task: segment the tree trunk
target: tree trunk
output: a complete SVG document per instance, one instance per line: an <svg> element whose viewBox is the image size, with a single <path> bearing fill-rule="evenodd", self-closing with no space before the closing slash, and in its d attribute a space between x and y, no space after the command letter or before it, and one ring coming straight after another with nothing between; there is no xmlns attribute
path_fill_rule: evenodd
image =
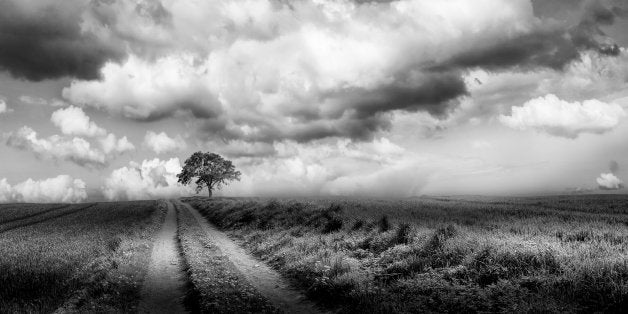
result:
<svg viewBox="0 0 628 314"><path fill-rule="evenodd" d="M208 195L210 199L212 196L212 192L211 188L208 188Z"/></svg>

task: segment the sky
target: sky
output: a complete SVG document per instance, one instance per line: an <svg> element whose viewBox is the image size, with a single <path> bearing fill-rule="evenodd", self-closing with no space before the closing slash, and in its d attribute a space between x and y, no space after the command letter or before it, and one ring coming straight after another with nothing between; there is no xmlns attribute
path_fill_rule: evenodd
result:
<svg viewBox="0 0 628 314"><path fill-rule="evenodd" d="M333 196L402 197L457 194L506 195L569 193L626 193L623 180L628 180L628 5L625 1L519 0L276 1L256 0L130 0L0 0L0 202L79 202L89 200L126 200L176 197L193 194L195 189L178 184L176 176L187 157L196 151L215 152L232 161L243 177L213 194L229 196Z"/></svg>

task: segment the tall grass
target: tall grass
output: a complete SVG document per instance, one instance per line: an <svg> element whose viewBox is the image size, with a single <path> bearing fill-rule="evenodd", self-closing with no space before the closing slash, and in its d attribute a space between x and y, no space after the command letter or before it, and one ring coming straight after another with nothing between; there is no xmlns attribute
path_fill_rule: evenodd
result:
<svg viewBox="0 0 628 314"><path fill-rule="evenodd" d="M151 238L161 219L160 213L156 211L155 202L130 202L126 203L106 203L87 205L83 204L62 206L52 205L5 205L0 208L1 226L19 222L19 227L0 232L0 313L31 312L52 312L61 307L63 311L94 312L109 312L132 311L136 303L140 285L150 257ZM62 209L65 214L61 216L54 213ZM46 212L52 209L49 213L37 216L37 212ZM26 210L22 213L21 206Z"/></svg>
<svg viewBox="0 0 628 314"><path fill-rule="evenodd" d="M291 278L321 304L346 312L404 313L421 312L525 312L532 311L565 312L618 311L628 305L628 209L628 197L620 196L475 199L434 198L403 200L314 199L288 200L190 198L186 200L216 224L242 240L247 248Z"/></svg>

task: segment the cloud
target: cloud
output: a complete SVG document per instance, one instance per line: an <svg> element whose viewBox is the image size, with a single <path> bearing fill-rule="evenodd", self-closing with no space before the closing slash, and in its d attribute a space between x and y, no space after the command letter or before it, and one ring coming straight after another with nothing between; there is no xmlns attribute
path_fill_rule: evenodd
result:
<svg viewBox="0 0 628 314"><path fill-rule="evenodd" d="M135 146L128 140L126 136L118 139L113 133L98 139L102 149L98 149L85 139L80 137L72 137L53 135L43 138L38 137L38 133L28 126L24 126L16 132L8 133L6 142L7 146L23 150L31 151L39 158L70 161L80 166L92 168L102 168L106 167L111 159L118 155L135 149Z"/></svg>
<svg viewBox="0 0 628 314"><path fill-rule="evenodd" d="M51 119L52 123L60 129L63 134L68 135L84 136L89 137L105 136L107 132L106 130L96 125L84 112L81 108L70 106L70 107L59 109L52 113Z"/></svg>
<svg viewBox="0 0 628 314"><path fill-rule="evenodd" d="M541 14L548 22L535 24L532 32L524 33L514 33L506 37L501 41L488 45L478 45L466 51L461 52L438 66L439 67L457 67L468 68L479 67L490 70L496 70L513 67L523 70L528 70L540 67L544 67L561 70L573 61L577 60L584 50L592 50L604 55L615 56L619 54L621 48L611 40L600 27L614 24L615 18L621 11L619 7L607 6L598 1L588 1L582 5L572 2L562 9L575 17L575 22L555 23L561 20L567 20ZM533 2L535 7L544 5L537 2Z"/></svg>
<svg viewBox="0 0 628 314"><path fill-rule="evenodd" d="M77 203L83 201L87 198L86 187L85 182L79 179L74 179L68 175L59 175L59 176L42 180L34 180L30 179L12 186L4 178L0 180L0 203L15 202L52 203L64 202L62 203Z"/></svg>
<svg viewBox="0 0 628 314"><path fill-rule="evenodd" d="M25 125L16 132L11 132L5 135L7 146L34 152L37 157L42 158L60 160L67 160L81 166L95 168L102 168L107 166L110 160L119 155L134 150L135 146L130 142L126 136L119 138L105 129L100 127L87 116L81 108L72 106L59 109L52 113L50 121L61 130L63 136L55 134L45 138L39 138L37 132ZM84 137L93 138L100 144L100 149L95 147Z"/></svg>
<svg viewBox="0 0 628 314"><path fill-rule="evenodd" d="M1 97L0 98L0 114L2 114L7 113L12 111L12 109L8 107L8 106L5 99Z"/></svg>
<svg viewBox="0 0 628 314"><path fill-rule="evenodd" d="M596 180L600 189L605 190L617 190L623 188L623 181L615 176L613 173L601 173L599 177Z"/></svg>
<svg viewBox="0 0 628 314"><path fill-rule="evenodd" d="M49 102L45 99L44 98L27 95L23 95L19 97L19 100L23 103L30 105L36 105L41 106L49 104L47 103Z"/></svg>
<svg viewBox="0 0 628 314"><path fill-rule="evenodd" d="M176 176L182 169L178 158L172 158L168 160L161 160L156 158L151 160L143 160L141 164L132 163L127 167L118 168L111 173L105 180L102 189L104 196L109 200L132 200L145 199L172 198L184 196L192 194L193 190L188 186L183 186L177 182L178 178Z"/></svg>
<svg viewBox="0 0 628 314"><path fill-rule="evenodd" d="M304 142L339 136L369 141L378 131L390 129L392 112L428 112L441 120L451 114L469 92L464 76L471 69L531 71L539 69L564 70L586 50L615 55L621 50L609 45L598 25L613 23L607 19L580 17L576 23L563 22L558 19L537 17L529 0L506 1L492 0L438 2L401 0L389 2L346 2L328 1L286 3L266 1L227 1L218 6L211 2L168 2L142 6L131 2L102 3L86 17L86 23L92 31L125 40L130 50L128 59L104 63L99 80L76 80L63 90L63 96L74 104L93 107L138 120L153 120L175 115L190 114L200 119L201 136L217 139L271 142L286 139Z"/></svg>
<svg viewBox="0 0 628 314"><path fill-rule="evenodd" d="M29 150L35 153L35 155L41 158L67 160L75 163L81 166L96 167L104 167L107 162L105 154L101 151L92 147L90 143L84 139L79 137L65 138L58 135L53 135L46 138L38 138L37 132L29 127L25 126L14 133L9 134L6 142L7 146L25 150Z"/></svg>
<svg viewBox="0 0 628 314"><path fill-rule="evenodd" d="M46 105L54 107L63 107L67 105L63 100L57 99L55 98L49 101L49 100L39 97L32 96L28 95L23 95L18 98L21 102L29 105L33 105L44 106Z"/></svg>
<svg viewBox="0 0 628 314"><path fill-rule="evenodd" d="M373 197L383 197L390 196L403 197L419 195L438 177L446 181L458 179L454 175L473 173L490 173L496 171L494 166L488 167L479 160L431 155L423 152L417 152L404 148L384 136L367 141L356 141L348 139L336 138L321 139L306 143L287 140L272 144L274 154L252 157L245 155L233 158L234 166L243 173L241 180L230 184L221 190L219 194L232 195L298 196L303 195L349 195ZM214 145L215 151L222 153L224 148Z"/></svg>
<svg viewBox="0 0 628 314"><path fill-rule="evenodd" d="M195 66L196 61L189 55L163 57L153 62L144 60L132 54L123 64L107 63L102 69L103 81L74 81L69 88L63 89L63 96L73 103L88 105L104 109L110 112L136 119L145 120L159 119L177 112L191 112L200 117L208 117L215 116L220 107L215 95L211 94L203 83L205 79L202 75L206 69Z"/></svg>
<svg viewBox="0 0 628 314"><path fill-rule="evenodd" d="M86 29L82 21L90 6L98 3L98 1L90 2L81 0L60 2L52 0L42 1L0 1L0 8L0 42L0 70L5 70L15 77L36 81L67 76L85 79L94 79L99 77L100 67L108 60L119 60L124 54L121 45L116 45L117 41L102 36Z"/></svg>
<svg viewBox="0 0 628 314"><path fill-rule="evenodd" d="M588 133L601 134L609 131L617 126L621 118L627 115L622 108L616 104L609 104L593 99L580 102L568 102L560 99L552 94L530 100L520 107L512 107L512 112L510 116L502 115L498 118L504 125L516 129L522 130L531 129L547 133L556 136L571 138L575 138L582 133Z"/></svg>
<svg viewBox="0 0 628 314"><path fill-rule="evenodd" d="M147 131L146 135L145 135L143 144L152 150L157 154L161 154L166 153L173 152L184 149L188 146L185 141L179 134L174 138L169 137L165 132L158 133L151 131Z"/></svg>
<svg viewBox="0 0 628 314"><path fill-rule="evenodd" d="M130 151L134 150L135 146L128 140L126 136L118 139L112 132L105 137L99 139L99 141L104 152L104 153L108 155L113 153L120 154Z"/></svg>

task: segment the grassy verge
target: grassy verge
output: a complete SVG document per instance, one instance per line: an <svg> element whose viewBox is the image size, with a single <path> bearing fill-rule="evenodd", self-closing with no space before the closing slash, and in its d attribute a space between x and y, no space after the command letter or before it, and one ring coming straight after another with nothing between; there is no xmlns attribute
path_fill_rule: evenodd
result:
<svg viewBox="0 0 628 314"><path fill-rule="evenodd" d="M0 313L23 312L105 312L131 312L135 310L141 285L150 257L152 238L163 217L163 213L157 210L156 202L99 203L63 216L23 226L0 234ZM79 204L68 206L77 209L87 205ZM38 205L43 210L47 210L46 205ZM32 208L28 215L36 214Z"/></svg>
<svg viewBox="0 0 628 314"><path fill-rule="evenodd" d="M431 199L397 201L389 200L266 200L190 198L186 200L217 225L239 238L250 251L268 262L307 291L309 296L324 305L348 313L369 312L373 313L454 312L616 312L628 306L628 216L614 205L626 203L626 199L619 197L586 202L592 206L582 208L580 200L547 198L530 200L526 199L479 200Z"/></svg>
<svg viewBox="0 0 628 314"><path fill-rule="evenodd" d="M178 229L178 239L182 250L188 276L191 286L186 299L186 306L195 312L208 313L278 313L255 289L248 284L244 278L240 275L235 267L209 239L195 219L186 208L177 206L179 228Z"/></svg>

